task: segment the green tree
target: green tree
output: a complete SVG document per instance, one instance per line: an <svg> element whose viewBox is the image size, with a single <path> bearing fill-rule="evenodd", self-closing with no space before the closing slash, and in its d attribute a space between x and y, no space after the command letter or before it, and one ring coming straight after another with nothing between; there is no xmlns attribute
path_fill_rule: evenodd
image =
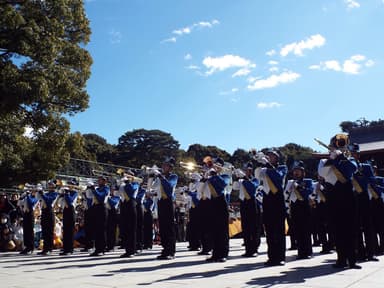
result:
<svg viewBox="0 0 384 288"><path fill-rule="evenodd" d="M194 145L190 145L186 153L187 156L194 159L200 164L205 156L218 157L222 158L225 161L230 161L231 155L227 152L215 146L206 146L199 144L192 144Z"/></svg>
<svg viewBox="0 0 384 288"><path fill-rule="evenodd" d="M115 149L115 147L107 142L106 139L96 134L85 134L83 135L84 141L84 143L86 151L91 155L92 155L91 159L92 159L99 162L109 163L113 163L116 156Z"/></svg>
<svg viewBox="0 0 384 288"><path fill-rule="evenodd" d="M174 139L170 133L167 133L160 130L155 130L138 129L127 132L119 138L117 148L118 155L116 161L116 163L120 165L138 168L144 165L151 166L155 164L159 165L163 162L165 158L171 156L177 158L179 151L178 151L180 144Z"/></svg>
<svg viewBox="0 0 384 288"><path fill-rule="evenodd" d="M90 69L92 61L90 54L84 49L84 45L88 43L90 34L89 22L86 17L82 0L47 0L43 1L25 0L23 1L0 1L0 122L6 122L10 119L14 120L18 132L5 130L13 125L7 125L1 128L2 135L15 135L16 139L7 142L7 146L0 146L0 169L7 167L18 167L7 174L14 174L13 181L18 177L14 175L26 175L30 172L31 181L36 181L49 176L69 158L65 148L65 144L69 131L69 125L64 116L72 116L77 113L85 110L88 106L88 95L85 89L86 82L90 75ZM34 133L33 137L27 140L23 135L25 127L31 128ZM17 151L23 146L23 152L12 158L5 156L10 150Z"/></svg>

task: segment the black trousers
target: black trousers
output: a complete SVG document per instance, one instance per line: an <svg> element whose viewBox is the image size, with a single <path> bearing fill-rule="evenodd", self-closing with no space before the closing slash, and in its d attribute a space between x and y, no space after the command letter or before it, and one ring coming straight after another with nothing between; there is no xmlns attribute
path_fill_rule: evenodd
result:
<svg viewBox="0 0 384 288"><path fill-rule="evenodd" d="M143 248L146 249L151 249L153 244L153 235L154 237L153 230L153 216L152 211L146 211L144 212L143 223Z"/></svg>
<svg viewBox="0 0 384 288"><path fill-rule="evenodd" d="M29 251L33 251L34 249L34 220L35 222L33 211L31 211L23 214L23 240L25 248Z"/></svg>
<svg viewBox="0 0 384 288"><path fill-rule="evenodd" d="M175 256L176 243L175 222L175 216L174 205L172 200L168 198L169 199L160 199L158 202L158 213L160 236L161 243L163 250L161 254L167 256Z"/></svg>
<svg viewBox="0 0 384 288"><path fill-rule="evenodd" d="M202 246L202 252L209 252L212 250L213 242L212 234L211 225L212 218L210 216L211 211L212 207L212 204L210 199L204 199L206 200L201 199L197 208L198 210L199 216L198 218L201 235L200 237Z"/></svg>
<svg viewBox="0 0 384 288"><path fill-rule="evenodd" d="M70 206L63 209L63 251L66 252L73 252L74 233L75 223L75 210L73 206Z"/></svg>
<svg viewBox="0 0 384 288"><path fill-rule="evenodd" d="M43 251L53 251L54 233L55 218L52 207L42 208L41 219L41 224L43 243Z"/></svg>
<svg viewBox="0 0 384 288"><path fill-rule="evenodd" d="M118 222L118 218L116 209L114 207L110 207L112 208L108 210L107 217L107 234L106 232L107 239L107 243L106 245L108 250L113 250L116 244L116 234Z"/></svg>
<svg viewBox="0 0 384 288"><path fill-rule="evenodd" d="M241 205L243 212L241 216L241 220L243 236L245 247L245 254L251 255L257 253L260 245L261 229L261 221L260 212L255 199L244 199L244 201L241 201Z"/></svg>
<svg viewBox="0 0 384 288"><path fill-rule="evenodd" d="M273 263L277 263L281 261L285 261L285 252L286 248L285 235L285 202L282 190L278 192L274 194L271 192L264 196L263 201L263 219L265 227L266 238L267 242L267 252L269 261Z"/></svg>
<svg viewBox="0 0 384 288"><path fill-rule="evenodd" d="M367 191L362 191L361 193L357 193L357 202L358 224L358 231L357 240L358 256L359 260L364 260L367 258L371 258L374 256L377 249L377 240L375 243L374 231L371 202Z"/></svg>
<svg viewBox="0 0 384 288"><path fill-rule="evenodd" d="M304 200L302 201L298 200L291 204L291 210L292 222L294 222L295 236L296 236L298 253L298 257L307 257L312 255L311 229L311 209L309 205L308 201Z"/></svg>
<svg viewBox="0 0 384 288"><path fill-rule="evenodd" d="M374 241L376 245L375 254L379 255L383 255L384 253L384 220L383 222L384 216L384 204L382 200L383 199L377 198L379 199L371 199L372 211L373 215L374 237Z"/></svg>
<svg viewBox="0 0 384 288"><path fill-rule="evenodd" d="M137 203L136 207L137 213L137 218L136 241L136 249L138 250L142 250L143 248L143 237L144 229L143 224L144 212L144 208L142 203L140 202L141 203Z"/></svg>
<svg viewBox="0 0 384 288"><path fill-rule="evenodd" d="M120 210L120 227L121 231L120 231L122 238L122 245L125 249L127 254L135 254L136 250L137 226L137 214L136 199L130 199L130 200L122 202Z"/></svg>
<svg viewBox="0 0 384 288"><path fill-rule="evenodd" d="M199 216L200 218L199 212L197 207L191 207L189 210L189 220L187 226L187 236L189 243L189 249L192 250L196 250L200 248L201 246L201 238L200 223Z"/></svg>
<svg viewBox="0 0 384 288"><path fill-rule="evenodd" d="M334 231L330 215L331 212L329 208L329 204L327 200L326 202L320 202L316 204L316 211L317 223L318 227L317 229L319 237L320 244L322 245L322 250L324 251L328 251L332 250L335 244L334 243Z"/></svg>
<svg viewBox="0 0 384 288"><path fill-rule="evenodd" d="M95 252L98 253L103 253L105 249L106 245L106 223L107 213L106 208L104 204L96 204L98 205L93 205L94 228L95 246Z"/></svg>
<svg viewBox="0 0 384 288"><path fill-rule="evenodd" d="M214 259L227 258L229 251L229 216L228 205L226 201L224 196L219 196L210 200L211 208L209 216L211 225L212 237L212 258Z"/></svg>
<svg viewBox="0 0 384 288"><path fill-rule="evenodd" d="M332 221L335 226L335 241L337 256L337 262L344 265L348 262L349 266L355 265L356 261L357 231L357 206L356 197L353 191L352 184L349 182L344 183L336 182L331 192L329 198Z"/></svg>
<svg viewBox="0 0 384 288"><path fill-rule="evenodd" d="M94 215L94 210L93 206L90 206L84 213L84 223L85 243L85 247L86 249L90 249L94 247L94 238L95 240L94 233L94 220L93 213Z"/></svg>

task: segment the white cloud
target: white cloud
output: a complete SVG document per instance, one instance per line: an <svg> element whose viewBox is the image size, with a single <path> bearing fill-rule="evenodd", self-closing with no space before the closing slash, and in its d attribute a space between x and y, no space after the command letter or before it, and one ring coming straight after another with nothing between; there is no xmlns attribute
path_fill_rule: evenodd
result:
<svg viewBox="0 0 384 288"><path fill-rule="evenodd" d="M195 65L190 65L186 67L186 69L191 70L200 70L200 67Z"/></svg>
<svg viewBox="0 0 384 288"><path fill-rule="evenodd" d="M177 30L175 30L171 33L175 34L180 35L186 34L190 34L191 32L191 28L187 27L183 28Z"/></svg>
<svg viewBox="0 0 384 288"><path fill-rule="evenodd" d="M250 90L257 90L276 87L277 86L283 84L290 83L296 81L299 77L300 79L301 75L297 73L291 71L287 71L282 73L278 75L272 75L269 77L265 79L258 79L250 83L247 87Z"/></svg>
<svg viewBox="0 0 384 288"><path fill-rule="evenodd" d="M351 0L344 0L345 5L346 4L348 9L350 9L359 8L360 6L360 5L357 1Z"/></svg>
<svg viewBox="0 0 384 288"><path fill-rule="evenodd" d="M168 38L161 41L161 43L165 43L170 42L175 43L177 41L176 38L177 37L170 37L172 38Z"/></svg>
<svg viewBox="0 0 384 288"><path fill-rule="evenodd" d="M267 63L270 65L277 65L280 63L278 61L274 61L272 60Z"/></svg>
<svg viewBox="0 0 384 288"><path fill-rule="evenodd" d="M268 56L272 56L276 54L276 51L273 49L266 52L267 57Z"/></svg>
<svg viewBox="0 0 384 288"><path fill-rule="evenodd" d="M113 30L109 32L110 39L110 43L113 44L119 44L121 42L122 38L122 33L118 31Z"/></svg>
<svg viewBox="0 0 384 288"><path fill-rule="evenodd" d="M242 76L246 76L250 74L251 72L252 71L248 68L243 68L241 69L240 69L233 74L232 77L232 78Z"/></svg>
<svg viewBox="0 0 384 288"><path fill-rule="evenodd" d="M217 25L221 22L215 19L211 21L200 21L191 25L173 30L172 33L173 34L174 34L178 37L185 35L190 34L196 29L211 28L215 25ZM176 37L172 37L161 41L161 43L170 42L176 42L177 38Z"/></svg>
<svg viewBox="0 0 384 288"><path fill-rule="evenodd" d="M359 55L354 55L350 57L350 58L343 61L342 63L336 60L330 60L322 62L320 62L320 64L310 66L309 69L314 70L324 70L322 71L330 70L338 72L342 72L348 74L358 74L360 73L363 66L368 67L372 67L375 63L374 61L370 59L366 60L366 56L357 54Z"/></svg>
<svg viewBox="0 0 384 288"><path fill-rule="evenodd" d="M254 67L254 63L253 65L250 60L248 60L236 55L234 55L229 54L219 57L207 57L203 59L203 64L208 70L205 74L210 75L214 73L219 71L223 71L230 68L250 68Z"/></svg>
<svg viewBox="0 0 384 288"><path fill-rule="evenodd" d="M192 55L188 53L184 56L185 61L186 60L191 60L192 59Z"/></svg>
<svg viewBox="0 0 384 288"><path fill-rule="evenodd" d="M367 62L366 60L365 66L367 67L371 67L376 63L372 60L368 60ZM383 0L383 4L384 2L384 0Z"/></svg>
<svg viewBox="0 0 384 288"><path fill-rule="evenodd" d="M318 34L310 36L307 40L302 40L299 42L295 42L285 45L280 51L280 55L284 57L291 53L295 54L297 56L302 56L303 54L303 50L307 49L311 50L314 48L323 46L325 44L326 40L322 35Z"/></svg>
<svg viewBox="0 0 384 288"><path fill-rule="evenodd" d="M283 105L277 102L259 102L261 103L257 103L257 108L262 109L273 108L277 108L282 106Z"/></svg>
<svg viewBox="0 0 384 288"><path fill-rule="evenodd" d="M237 93L239 90L238 88L232 88L231 90L225 91L220 92L219 95L228 95Z"/></svg>
<svg viewBox="0 0 384 288"><path fill-rule="evenodd" d="M342 69L338 61L334 60L328 60L330 61L325 61L324 64L325 69L328 70L341 71Z"/></svg>
<svg viewBox="0 0 384 288"><path fill-rule="evenodd" d="M275 66L270 68L269 69L270 72L275 73L279 71L279 68Z"/></svg>

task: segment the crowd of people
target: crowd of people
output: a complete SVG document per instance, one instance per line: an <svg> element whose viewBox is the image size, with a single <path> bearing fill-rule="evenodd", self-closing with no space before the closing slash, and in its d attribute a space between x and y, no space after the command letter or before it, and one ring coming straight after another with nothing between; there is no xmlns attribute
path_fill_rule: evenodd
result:
<svg viewBox="0 0 384 288"><path fill-rule="evenodd" d="M20 254L31 254L39 245L41 249L37 254L48 256L60 241L61 250L60 255L74 254L74 245L82 247L80 251L89 252L91 256L100 256L118 246L125 250L119 257L128 258L137 256L145 249L151 249L156 240L163 248L157 260L172 260L176 255L176 242L188 240L190 251L197 251L199 255L209 255L206 262L226 262L229 254L229 229L232 207L238 207L240 211L241 225L244 242L244 257L257 257L262 235L266 237L268 259L265 266L285 265L286 235L290 236L291 250L297 250L297 259L307 259L313 256L312 246L317 245L322 247L321 253L330 253L335 249L337 257L334 267L360 269L359 261L378 261L377 255L384 255L384 186L384 178L377 176L373 164L359 162L359 145L349 145L348 139L336 136L331 139L329 146L330 152L328 157L319 161L317 180L307 178L303 162L297 161L291 169L292 179L287 179L288 168L282 161L280 151L270 150L266 153L257 153L240 169L228 169L222 159L206 156L198 170L189 174L190 184L176 191L178 177L173 171L176 159L168 157L159 169L153 169L146 182L128 171L113 185L109 185L107 176L99 176L96 183L87 183L86 191L79 191L79 184L75 181L70 181L59 190L55 181L49 181L46 186L36 185L27 189L21 196L14 194L9 198L4 194L0 196L1 226L1 241L0 248L3 252L20 250ZM233 203L229 202L232 191L238 191L238 199ZM41 225L41 242L38 236L40 229L36 229L37 222Z"/></svg>

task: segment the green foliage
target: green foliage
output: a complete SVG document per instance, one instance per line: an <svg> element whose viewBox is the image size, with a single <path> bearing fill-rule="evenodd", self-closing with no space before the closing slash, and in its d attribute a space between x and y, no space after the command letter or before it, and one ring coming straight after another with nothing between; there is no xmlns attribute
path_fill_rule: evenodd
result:
<svg viewBox="0 0 384 288"><path fill-rule="evenodd" d="M368 121L363 117L355 121L344 121L339 124L340 128L341 128L342 132L349 133L353 130L356 129L361 128L380 127L384 127L384 120L378 119L379 120Z"/></svg>
<svg viewBox="0 0 384 288"><path fill-rule="evenodd" d="M205 156L218 157L222 158L225 161L230 161L231 155L227 152L215 146L206 146L199 144L192 144L194 145L190 145L186 153L186 156L195 159L196 162L197 160L197 163L202 163L203 159Z"/></svg>
<svg viewBox="0 0 384 288"><path fill-rule="evenodd" d="M26 0L24 1L1 1L0 6L0 123L4 124L1 128L1 141L5 144L0 146L0 170L7 172L2 176L8 184L29 177L31 181L41 180L53 174L61 165L67 161L69 155L66 144L69 131L69 125L63 115L72 115L85 110L88 106L88 95L85 89L86 82L90 75L90 69L92 62L90 54L84 49L84 45L89 41L90 33L89 23L83 7L83 0L48 0L42 1ZM23 137L26 126L34 132L33 138Z"/></svg>
<svg viewBox="0 0 384 288"><path fill-rule="evenodd" d="M120 165L139 168L143 165L151 166L155 164L157 165L161 165L165 158L172 156L177 158L178 154L179 144L170 134L159 130L154 130L139 129L124 133L119 139L117 149L118 153L116 163Z"/></svg>
<svg viewBox="0 0 384 288"><path fill-rule="evenodd" d="M90 156L90 158L85 158L87 159L91 159L100 162L108 163L113 162L113 161L116 156L115 147L107 142L106 139L96 134L83 134L85 148L87 152Z"/></svg>

